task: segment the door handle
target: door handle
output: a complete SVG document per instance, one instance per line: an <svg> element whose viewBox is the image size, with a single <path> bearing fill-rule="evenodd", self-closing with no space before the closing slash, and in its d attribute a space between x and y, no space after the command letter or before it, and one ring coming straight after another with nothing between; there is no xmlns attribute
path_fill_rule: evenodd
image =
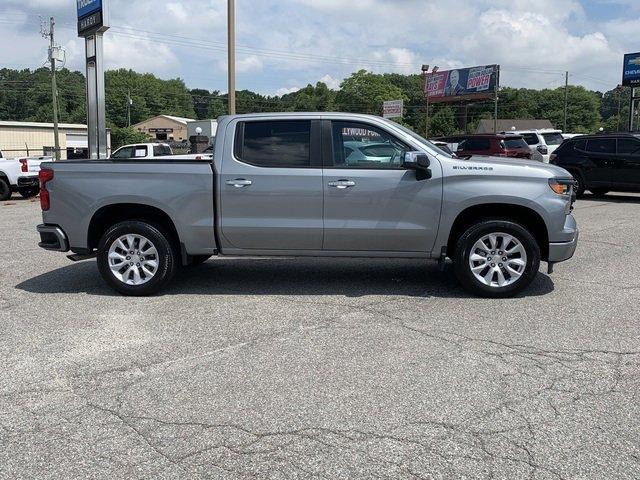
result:
<svg viewBox="0 0 640 480"><path fill-rule="evenodd" d="M353 181L345 179L340 179L342 180L333 181L329 182L328 185L330 187L334 187L340 189L344 189L355 186L357 184Z"/></svg>
<svg viewBox="0 0 640 480"><path fill-rule="evenodd" d="M252 185L252 181L251 180L241 179L233 179L235 180L230 180L226 181L226 184L232 186L236 188L240 188L245 187Z"/></svg>

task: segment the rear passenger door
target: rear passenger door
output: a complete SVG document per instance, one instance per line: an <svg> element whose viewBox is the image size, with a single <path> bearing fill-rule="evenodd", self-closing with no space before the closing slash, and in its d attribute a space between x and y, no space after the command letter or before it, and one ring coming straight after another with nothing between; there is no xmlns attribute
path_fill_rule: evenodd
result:
<svg viewBox="0 0 640 480"><path fill-rule="evenodd" d="M612 171L612 189L617 187L627 190L640 190L640 140L631 137L627 138L621 138L617 139L617 159Z"/></svg>
<svg viewBox="0 0 640 480"><path fill-rule="evenodd" d="M586 142L586 150L587 164L583 170L584 178L587 187L604 188L610 188L612 179L612 173L614 168L617 163L616 152L616 140L612 138L589 138Z"/></svg>
<svg viewBox="0 0 640 480"><path fill-rule="evenodd" d="M323 235L323 199L322 166L320 143L320 121L310 120L248 120L237 123L232 152L225 152L220 174L220 221L222 235L231 248L247 250L321 250Z"/></svg>

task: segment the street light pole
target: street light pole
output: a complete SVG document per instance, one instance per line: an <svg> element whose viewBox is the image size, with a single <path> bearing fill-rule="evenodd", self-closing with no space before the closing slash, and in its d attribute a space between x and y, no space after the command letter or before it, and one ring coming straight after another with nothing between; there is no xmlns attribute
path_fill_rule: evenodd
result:
<svg viewBox="0 0 640 480"><path fill-rule="evenodd" d="M235 92L236 94L235 77L235 0L228 0L228 113L233 116L236 112L236 103Z"/></svg>

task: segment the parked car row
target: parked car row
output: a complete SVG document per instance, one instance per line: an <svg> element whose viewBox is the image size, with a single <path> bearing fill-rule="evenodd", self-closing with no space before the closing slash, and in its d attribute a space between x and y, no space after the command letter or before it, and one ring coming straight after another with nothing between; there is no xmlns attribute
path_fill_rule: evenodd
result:
<svg viewBox="0 0 640 480"><path fill-rule="evenodd" d="M110 158L115 159L156 159L164 157L170 157L174 159L191 160L210 160L212 157L212 152L205 152L197 154L174 154L171 146L165 143L141 143L122 146L116 150L111 154Z"/></svg>

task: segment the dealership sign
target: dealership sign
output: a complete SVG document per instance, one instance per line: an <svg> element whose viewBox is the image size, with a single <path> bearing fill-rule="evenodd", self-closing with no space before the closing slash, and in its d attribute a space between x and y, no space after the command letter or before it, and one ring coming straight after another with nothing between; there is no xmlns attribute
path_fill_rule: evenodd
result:
<svg viewBox="0 0 640 480"><path fill-rule="evenodd" d="M393 100L391 101L385 101L383 104L383 118L399 118L403 116L403 100Z"/></svg>
<svg viewBox="0 0 640 480"><path fill-rule="evenodd" d="M444 71L428 74L428 80L425 86L425 94L431 102L436 102L459 101L469 99L477 99L492 98L495 94L499 80L499 65L487 65L446 71Z"/></svg>
<svg viewBox="0 0 640 480"><path fill-rule="evenodd" d="M78 36L84 36L91 35L98 32L103 32L108 28L107 5L108 0L76 0L77 8L77 16Z"/></svg>
<svg viewBox="0 0 640 480"><path fill-rule="evenodd" d="M637 53L625 54L624 57L622 85L636 87L640 87L640 52Z"/></svg>

